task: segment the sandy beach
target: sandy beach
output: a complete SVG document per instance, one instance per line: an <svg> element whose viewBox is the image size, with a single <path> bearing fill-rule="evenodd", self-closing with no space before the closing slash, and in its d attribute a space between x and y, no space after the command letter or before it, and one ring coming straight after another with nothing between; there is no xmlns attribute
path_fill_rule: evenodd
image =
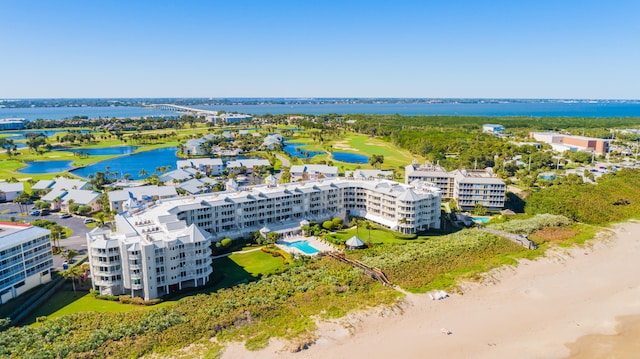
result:
<svg viewBox="0 0 640 359"><path fill-rule="evenodd" d="M584 248L557 249L537 261L523 261L517 268L507 267L491 272L483 283L470 283L462 286L463 292L442 300L431 300L427 294L409 294L403 303L392 309L376 309L363 313L357 313L333 322L320 324L315 344L300 352L291 353L289 343L273 339L268 347L258 352L247 352L241 343L229 344L222 358L346 358L350 357L383 358L410 358L435 356L450 358L541 358L594 357L631 358L640 355L637 341L640 325L640 223L629 223L617 226L613 235L606 235ZM450 331L449 335L443 333L443 329Z"/></svg>

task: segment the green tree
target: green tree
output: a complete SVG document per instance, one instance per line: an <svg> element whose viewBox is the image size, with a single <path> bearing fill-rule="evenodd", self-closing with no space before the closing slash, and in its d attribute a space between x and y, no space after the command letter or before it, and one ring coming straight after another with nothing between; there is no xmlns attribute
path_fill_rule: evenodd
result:
<svg viewBox="0 0 640 359"><path fill-rule="evenodd" d="M68 266L70 267L66 270L61 272L61 275L66 279L71 279L73 291L74 291L74 294L77 294L75 282L83 273L81 268L76 266Z"/></svg>
<svg viewBox="0 0 640 359"><path fill-rule="evenodd" d="M13 202L18 204L19 206L20 212L23 213L27 212L28 208L28 205L31 201L29 194L25 192L23 192L18 195L13 201Z"/></svg>

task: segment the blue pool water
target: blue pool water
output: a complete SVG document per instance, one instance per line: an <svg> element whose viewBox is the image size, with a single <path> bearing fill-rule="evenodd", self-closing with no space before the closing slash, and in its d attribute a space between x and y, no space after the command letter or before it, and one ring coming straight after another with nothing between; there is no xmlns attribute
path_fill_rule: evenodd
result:
<svg viewBox="0 0 640 359"><path fill-rule="evenodd" d="M51 173L67 171L73 168L73 161L65 160L56 160L52 161L40 161L26 162L27 166L17 171L21 173L30 174Z"/></svg>
<svg viewBox="0 0 640 359"><path fill-rule="evenodd" d="M492 218L478 217L472 217L473 220L476 221L484 223L488 223L491 219Z"/></svg>
<svg viewBox="0 0 640 359"><path fill-rule="evenodd" d="M368 161L368 156L357 154L342 152L332 152L333 158L334 160L343 162L352 163L367 163Z"/></svg>
<svg viewBox="0 0 640 359"><path fill-rule="evenodd" d="M315 254L319 252L319 250L313 247L309 244L307 240L300 240L302 241L291 242L286 244L287 247L292 247L296 248L309 255Z"/></svg>

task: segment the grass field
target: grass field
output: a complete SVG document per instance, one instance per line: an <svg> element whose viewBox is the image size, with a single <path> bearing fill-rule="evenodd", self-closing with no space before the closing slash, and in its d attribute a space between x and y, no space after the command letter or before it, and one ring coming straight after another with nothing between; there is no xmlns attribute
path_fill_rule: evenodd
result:
<svg viewBox="0 0 640 359"><path fill-rule="evenodd" d="M274 257L270 254L257 250L258 251L235 253L226 257L218 258L213 261L214 271L224 275L222 281L217 284L213 289L229 287L241 283L246 283L260 278L261 276L275 273L280 270L285 266L281 257Z"/></svg>
<svg viewBox="0 0 640 359"><path fill-rule="evenodd" d="M339 231L334 234L330 234L335 238L342 242L346 241L357 234L360 239L365 243L378 244L402 244L410 242L422 242L429 239L429 237L422 236L415 239L401 239L395 238L392 231L381 228L377 228L369 230L361 226L357 231L355 227L348 229Z"/></svg>

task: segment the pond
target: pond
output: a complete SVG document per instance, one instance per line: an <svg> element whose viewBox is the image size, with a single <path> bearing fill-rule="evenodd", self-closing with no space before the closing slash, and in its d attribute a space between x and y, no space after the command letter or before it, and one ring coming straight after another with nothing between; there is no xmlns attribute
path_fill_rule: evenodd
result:
<svg viewBox="0 0 640 359"><path fill-rule="evenodd" d="M295 143L291 143L285 142L283 148L284 151L291 157L296 156L300 158L310 158L320 154L324 154L324 152L308 151L309 150L300 149L300 147L305 146L305 144Z"/></svg>
<svg viewBox="0 0 640 359"><path fill-rule="evenodd" d="M71 149L65 148L61 148L60 151L65 151L81 153L88 155L97 155L95 156L104 155L119 155L132 154L140 146L116 146L118 147L98 148L89 148L91 149L75 148Z"/></svg>
<svg viewBox="0 0 640 359"><path fill-rule="evenodd" d="M168 171L176 169L176 161L180 159L176 155L177 147L168 147L147 151L103 161L72 171L73 174L86 178L91 174L99 171L104 173L109 166L109 171L116 174L118 178L122 178L125 174L129 174L131 179L141 179L155 173L156 168L163 166L171 166ZM143 168L147 174L140 176L139 174Z"/></svg>
<svg viewBox="0 0 640 359"><path fill-rule="evenodd" d="M67 160L55 160L51 161L41 161L25 162L28 166L16 171L20 173L31 174L54 173L67 171L73 168L73 161Z"/></svg>
<svg viewBox="0 0 640 359"><path fill-rule="evenodd" d="M342 152L332 152L333 158L334 160L349 163L368 163L368 156L357 154Z"/></svg>

